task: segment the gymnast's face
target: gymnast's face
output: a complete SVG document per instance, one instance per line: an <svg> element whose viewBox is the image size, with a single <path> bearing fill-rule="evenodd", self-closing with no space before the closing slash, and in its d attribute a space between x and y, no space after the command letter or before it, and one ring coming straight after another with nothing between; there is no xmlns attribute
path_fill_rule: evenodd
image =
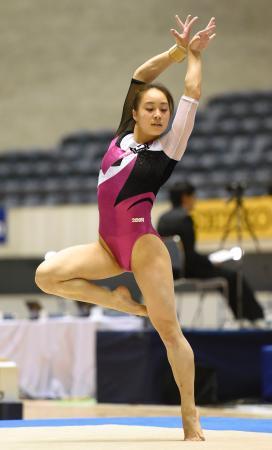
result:
<svg viewBox="0 0 272 450"><path fill-rule="evenodd" d="M145 139L155 139L161 135L167 128L170 117L170 111L168 102L167 98L163 92L156 88L151 88L144 93L141 99L137 111L133 110L133 117L136 123L137 135Z"/></svg>

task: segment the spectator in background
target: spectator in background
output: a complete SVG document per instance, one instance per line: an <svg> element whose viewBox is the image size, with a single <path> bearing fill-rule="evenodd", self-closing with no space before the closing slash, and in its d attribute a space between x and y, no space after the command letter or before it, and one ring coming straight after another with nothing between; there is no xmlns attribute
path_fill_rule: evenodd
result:
<svg viewBox="0 0 272 450"><path fill-rule="evenodd" d="M157 228L160 235L164 237L176 235L180 236L183 245L185 258L184 277L191 278L206 279L216 277L222 277L226 279L228 283L229 297L229 305L235 317L238 318L237 303L238 305L237 290L237 272L233 270L211 263L207 256L196 251L195 247L196 243L196 236L194 223L190 214L194 207L196 199L194 186L188 182L176 182L169 191L169 195L172 206L171 210L165 213L160 217ZM255 325L261 325L264 316L263 311L246 279L242 277L242 318L247 319Z"/></svg>

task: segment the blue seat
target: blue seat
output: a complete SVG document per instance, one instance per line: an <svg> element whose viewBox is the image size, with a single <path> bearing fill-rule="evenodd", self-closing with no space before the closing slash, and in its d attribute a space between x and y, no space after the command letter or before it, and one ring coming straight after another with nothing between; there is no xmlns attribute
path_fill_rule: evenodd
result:
<svg viewBox="0 0 272 450"><path fill-rule="evenodd" d="M232 117L238 118L242 118L248 115L249 111L249 103L246 101L239 101L229 105L229 116Z"/></svg>
<svg viewBox="0 0 272 450"><path fill-rule="evenodd" d="M2 196L1 203L3 206L8 208L13 207L21 206L23 203L23 197L21 193L8 193L4 196Z"/></svg>
<svg viewBox="0 0 272 450"><path fill-rule="evenodd" d="M11 163L6 161L1 161L0 164L0 178L7 178L11 176L13 172L13 167Z"/></svg>
<svg viewBox="0 0 272 450"><path fill-rule="evenodd" d="M48 194L48 195L51 193L61 192L63 189L64 182L62 178L58 177L49 177L42 180L41 181L40 186L40 190Z"/></svg>
<svg viewBox="0 0 272 450"><path fill-rule="evenodd" d="M254 183L264 186L268 185L269 182L271 182L272 174L272 172L271 167L257 167L252 173L252 180L254 180Z"/></svg>
<svg viewBox="0 0 272 450"><path fill-rule="evenodd" d="M49 193L45 196L43 201L45 205L51 205L66 204L67 202L67 198L64 193L58 192L52 192L50 193Z"/></svg>
<svg viewBox="0 0 272 450"><path fill-rule="evenodd" d="M235 118L226 118L221 120L217 123L217 124L216 128L218 133L225 134L231 136L232 136L241 132L240 122Z"/></svg>
<svg viewBox="0 0 272 450"><path fill-rule="evenodd" d="M207 183L209 187L224 187L228 184L230 179L230 175L226 170L222 169L221 170L217 170L210 173L208 178Z"/></svg>
<svg viewBox="0 0 272 450"><path fill-rule="evenodd" d="M257 116L268 117L266 116L272 115L272 101L268 99L265 100L261 99L260 100L256 100L256 101L252 103L251 108L252 113L256 115Z"/></svg>
<svg viewBox="0 0 272 450"><path fill-rule="evenodd" d="M20 193L21 191L21 181L15 178L16 179L9 178L11 179L6 179L2 187L2 191L6 194L7 193Z"/></svg>
<svg viewBox="0 0 272 450"><path fill-rule="evenodd" d="M13 165L13 175L22 178L27 177L31 177L33 176L35 172L35 168L31 162L27 161L28 162L24 162L18 161L20 162L15 162L17 163Z"/></svg>
<svg viewBox="0 0 272 450"><path fill-rule="evenodd" d="M252 137L247 135L245 135L237 134L232 137L230 141L230 147L234 153L241 154L244 152L248 152L252 145Z"/></svg>

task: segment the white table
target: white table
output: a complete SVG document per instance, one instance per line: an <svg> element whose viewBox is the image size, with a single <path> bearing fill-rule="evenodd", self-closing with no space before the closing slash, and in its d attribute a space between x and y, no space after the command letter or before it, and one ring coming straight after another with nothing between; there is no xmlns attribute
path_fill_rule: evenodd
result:
<svg viewBox="0 0 272 450"><path fill-rule="evenodd" d="M78 397L93 396L95 392L95 346L96 324L89 320L77 318L64 318L62 319L49 319L34 321L27 320L13 321L2 321L0 325L0 357L16 362L19 369L20 389L26 394L32 397L53 398Z"/></svg>
<svg viewBox="0 0 272 450"><path fill-rule="evenodd" d="M4 358L15 362L19 369L19 385L23 393L35 398L56 398L95 397L96 393L96 329L106 329L110 330L141 329L143 325L140 317L125 316L113 318L95 314L92 318L78 318L69 316L61 318L46 318L34 321L28 320L0 320L0 358Z"/></svg>

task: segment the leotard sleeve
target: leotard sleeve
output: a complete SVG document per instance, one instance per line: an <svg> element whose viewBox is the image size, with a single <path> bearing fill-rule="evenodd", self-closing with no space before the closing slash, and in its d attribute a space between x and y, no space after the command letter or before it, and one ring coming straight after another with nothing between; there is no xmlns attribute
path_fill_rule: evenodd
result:
<svg viewBox="0 0 272 450"><path fill-rule="evenodd" d="M126 131L133 131L134 126L134 122L132 114L132 107L136 93L138 92L141 86L145 84L143 81L137 80L132 78L130 86L124 103L121 120L117 130L116 132L116 136L118 136L122 133Z"/></svg>
<svg viewBox="0 0 272 450"><path fill-rule="evenodd" d="M199 102L193 98L189 97L183 95L180 100L172 125L170 131L159 139L166 154L171 158L178 161L181 159L186 149L187 143L193 129L195 118L196 113Z"/></svg>

